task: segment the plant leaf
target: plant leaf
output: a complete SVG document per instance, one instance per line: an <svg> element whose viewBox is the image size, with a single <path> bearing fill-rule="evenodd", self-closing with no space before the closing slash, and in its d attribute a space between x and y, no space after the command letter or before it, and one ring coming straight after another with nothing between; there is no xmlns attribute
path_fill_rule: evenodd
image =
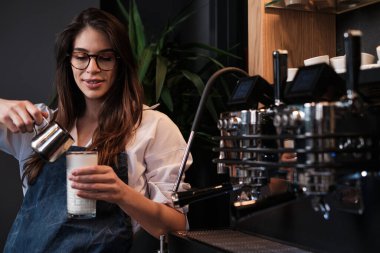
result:
<svg viewBox="0 0 380 253"><path fill-rule="evenodd" d="M160 55L158 55L156 59L156 101L158 101L160 97L164 82L166 77L168 66L168 60L164 57Z"/></svg>
<svg viewBox="0 0 380 253"><path fill-rule="evenodd" d="M141 83L142 83L145 78L146 75L150 65L151 65L153 57L153 48L151 47L146 47L141 54L140 58L139 56L138 74L138 78Z"/></svg>
<svg viewBox="0 0 380 253"><path fill-rule="evenodd" d="M228 56L232 57L236 59L242 59L242 58L234 54L224 50L214 47L208 45L203 43L188 43L185 47L193 48L197 48L204 49L208 51L211 51L223 56Z"/></svg>
<svg viewBox="0 0 380 253"><path fill-rule="evenodd" d="M146 46L146 41L144 29L139 11L136 4L135 0L133 0L131 6L130 12L131 14L134 27L135 39L136 54L138 58L137 58L138 60L141 56Z"/></svg>
<svg viewBox="0 0 380 253"><path fill-rule="evenodd" d="M127 21L128 19L129 14L124 5L122 2L122 0L117 0L117 3L118 7L122 13L123 16Z"/></svg>
<svg viewBox="0 0 380 253"><path fill-rule="evenodd" d="M181 70L183 76L193 83L197 90L200 95L202 94L205 86L203 81L200 77L200 76L187 70Z"/></svg>
<svg viewBox="0 0 380 253"><path fill-rule="evenodd" d="M171 96L170 91L167 87L163 87L161 94L161 99L163 103L167 106L170 111L173 111L174 107L173 106L173 101Z"/></svg>
<svg viewBox="0 0 380 253"><path fill-rule="evenodd" d="M200 76L194 73L190 72L186 70L183 70L181 71L186 78L194 84L198 91L199 95L202 95L203 91L205 87L203 80L200 77ZM210 113L213 119L216 121L218 120L217 113L215 108L211 100L212 99L208 99L206 103L206 106Z"/></svg>

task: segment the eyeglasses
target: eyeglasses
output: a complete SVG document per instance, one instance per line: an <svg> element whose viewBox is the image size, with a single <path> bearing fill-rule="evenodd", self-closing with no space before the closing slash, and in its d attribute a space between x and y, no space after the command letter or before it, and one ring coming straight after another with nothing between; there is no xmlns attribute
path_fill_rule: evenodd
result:
<svg viewBox="0 0 380 253"><path fill-rule="evenodd" d="M86 69L89 65L91 58L95 58L96 63L100 70L107 71L114 69L116 63L116 59L120 57L115 55L115 53L111 51L106 51L108 52L102 52L96 55L92 55L82 52L72 52L71 57L71 65L75 68L81 70L82 70Z"/></svg>

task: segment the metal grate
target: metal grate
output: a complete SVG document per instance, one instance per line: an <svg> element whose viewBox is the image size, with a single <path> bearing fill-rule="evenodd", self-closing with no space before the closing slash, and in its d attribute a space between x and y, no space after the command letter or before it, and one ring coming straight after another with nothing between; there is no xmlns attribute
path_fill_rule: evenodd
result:
<svg viewBox="0 0 380 253"><path fill-rule="evenodd" d="M208 230L204 231L191 231L185 232L186 237L190 238L226 251L240 253L301 253L310 252L295 247L264 239L259 237L247 234L234 230Z"/></svg>

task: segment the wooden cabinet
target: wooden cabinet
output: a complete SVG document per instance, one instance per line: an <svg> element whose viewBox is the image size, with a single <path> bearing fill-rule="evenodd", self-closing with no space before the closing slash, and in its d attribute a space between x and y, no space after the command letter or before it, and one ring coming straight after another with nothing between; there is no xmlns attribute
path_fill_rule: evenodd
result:
<svg viewBox="0 0 380 253"><path fill-rule="evenodd" d="M288 50L288 67L298 67L303 65L303 60L309 58L321 55L328 55L332 57L336 55L336 35L336 16L354 10L365 7L373 8L369 5L373 5L375 9L379 6L380 0L303 0L305 3L301 9L300 6L291 7L286 5L284 0L248 0L248 68L250 76L258 74L273 83L273 66L272 54L275 49L284 49ZM321 8L324 2L328 4L329 8ZM374 36L370 34L366 36L370 39ZM378 43L377 38L375 44Z"/></svg>
<svg viewBox="0 0 380 253"><path fill-rule="evenodd" d="M271 8L265 8L266 0L248 0L248 62L250 75L260 75L270 82L273 82L273 63L272 54L275 49L284 49L288 50L288 67L297 67L303 65L303 60L309 58L320 55L336 56L336 16L332 13L323 13Z"/></svg>

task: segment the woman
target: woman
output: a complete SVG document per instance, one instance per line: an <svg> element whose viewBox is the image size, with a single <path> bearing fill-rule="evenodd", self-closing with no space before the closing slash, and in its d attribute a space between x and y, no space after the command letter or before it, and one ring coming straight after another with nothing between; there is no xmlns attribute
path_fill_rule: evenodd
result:
<svg viewBox="0 0 380 253"><path fill-rule="evenodd" d="M7 239L5 252L84 252L125 252L130 247L133 233L141 227L156 237L171 231L186 229L186 218L183 210L177 210L171 207L171 193L186 144L178 129L168 117L143 105L141 88L138 82L129 42L124 26L108 13L91 7L79 14L56 39L56 69L55 82L57 93L57 109L56 113L42 104L35 105L28 101L15 101L0 99L0 149L18 158L23 175L25 198ZM75 141L71 150L97 149L99 153L98 166L78 168L69 176L72 187L78 190L78 196L97 200L97 217L93 220L69 220L66 214L66 184L65 159L63 155L55 163L45 163L38 155L33 153L30 147L34 126L42 124L45 117L50 121L53 117L60 125L69 130ZM181 189L189 187L182 182Z"/></svg>

